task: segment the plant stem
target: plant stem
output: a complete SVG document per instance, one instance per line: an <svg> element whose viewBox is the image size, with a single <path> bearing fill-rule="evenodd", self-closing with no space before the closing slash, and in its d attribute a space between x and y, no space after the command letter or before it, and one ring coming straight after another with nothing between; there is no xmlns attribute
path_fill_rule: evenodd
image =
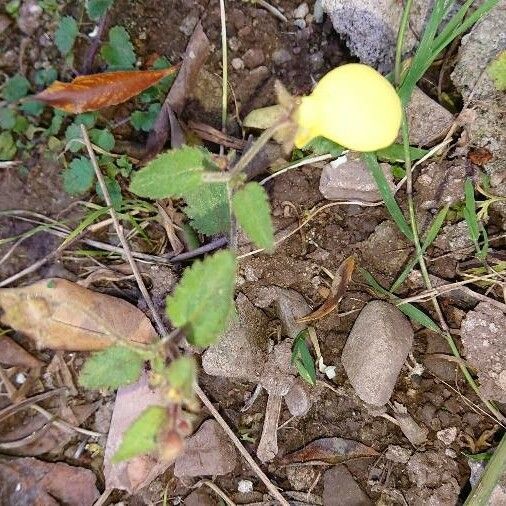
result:
<svg viewBox="0 0 506 506"><path fill-rule="evenodd" d="M221 31L222 55L222 119L222 132L226 135L227 110L228 98L228 63L227 40L226 23L225 4L224 0L220 0L220 9ZM220 155L224 155L224 148L223 144L220 144Z"/></svg>
<svg viewBox="0 0 506 506"><path fill-rule="evenodd" d="M417 258L422 276L427 289L432 291L432 286L422 250L419 237L413 195L412 167L409 149L409 131L405 113L403 110L402 127L402 135L404 150L406 174L407 179L406 184L406 191L407 195L409 216ZM482 395L477 384L462 360L459 351L453 338L450 333L440 306L436 297L432 296L431 301L436 312L442 329L441 334L446 340L454 356L459 360L458 364L466 380L470 386L491 412L498 420L504 422L506 419L497 409L493 404Z"/></svg>
<svg viewBox="0 0 506 506"><path fill-rule="evenodd" d="M487 506L489 503L489 499L492 492L498 482L506 471L506 434L505 434L488 463L484 472L475 488L471 492L464 504L464 506Z"/></svg>
<svg viewBox="0 0 506 506"><path fill-rule="evenodd" d="M412 0L406 0L402 16L399 27L396 46L395 62L394 75L394 82L396 87L400 86L401 76L402 58L404 41L405 37L406 30L409 23L409 15L412 3Z"/></svg>

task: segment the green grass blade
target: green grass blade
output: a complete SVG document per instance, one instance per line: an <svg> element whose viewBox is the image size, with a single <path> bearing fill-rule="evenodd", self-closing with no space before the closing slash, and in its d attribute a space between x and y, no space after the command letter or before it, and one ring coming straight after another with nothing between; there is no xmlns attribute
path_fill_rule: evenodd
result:
<svg viewBox="0 0 506 506"><path fill-rule="evenodd" d="M379 165L375 153L362 153L362 157L373 177L387 209L401 232L412 242L413 240L413 235L411 229L395 199L394 195L388 183L382 170Z"/></svg>
<svg viewBox="0 0 506 506"><path fill-rule="evenodd" d="M463 212L469 231L471 239L475 244L479 239L479 224L477 216L475 199L474 192L474 188L471 180L467 179L465 183L465 207Z"/></svg>
<svg viewBox="0 0 506 506"><path fill-rule="evenodd" d="M109 212L110 207L104 207L91 212L90 212L70 234L69 234L60 247L62 247L67 244L73 240L83 232L87 227L93 223L100 217Z"/></svg>

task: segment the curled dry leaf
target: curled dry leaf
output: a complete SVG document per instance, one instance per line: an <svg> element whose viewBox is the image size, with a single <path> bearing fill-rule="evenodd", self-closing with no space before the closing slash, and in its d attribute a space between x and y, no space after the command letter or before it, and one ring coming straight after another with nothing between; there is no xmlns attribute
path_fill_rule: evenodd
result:
<svg viewBox="0 0 506 506"><path fill-rule="evenodd" d="M297 320L297 323L305 323L318 320L326 316L336 309L345 293L352 276L355 266L355 258L351 256L343 261L339 267L333 280L330 293L328 297L320 307L308 315Z"/></svg>
<svg viewBox="0 0 506 506"><path fill-rule="evenodd" d="M42 367L43 362L34 357L12 339L8 336L2 334L0 337L0 350L2 350L0 357L0 364L11 366L16 366L30 368Z"/></svg>
<svg viewBox="0 0 506 506"><path fill-rule="evenodd" d="M156 333L149 320L139 309L124 300L89 290L67 280L57 278L42 280L27 287L0 289L0 307L2 311L0 321L16 330L25 334L34 340L38 348L47 348L74 351L89 351L103 349L121 339L134 342L147 344L155 339Z"/></svg>
<svg viewBox="0 0 506 506"><path fill-rule="evenodd" d="M121 71L79 76L69 83L56 81L33 98L67 112L76 114L97 110L124 102L137 95L162 79L176 72L179 66L173 66L167 69L140 71Z"/></svg>
<svg viewBox="0 0 506 506"><path fill-rule="evenodd" d="M324 462L330 464L336 464L353 458L366 457L374 457L378 455L378 452L372 448L353 440L336 437L323 438L313 441L303 448L299 450L287 455L281 459L280 464L287 465L298 463L319 462Z"/></svg>

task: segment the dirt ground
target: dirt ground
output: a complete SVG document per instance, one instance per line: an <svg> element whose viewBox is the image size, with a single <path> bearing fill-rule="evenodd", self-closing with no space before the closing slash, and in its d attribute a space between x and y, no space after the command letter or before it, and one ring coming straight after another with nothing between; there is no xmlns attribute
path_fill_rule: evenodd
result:
<svg viewBox="0 0 506 506"><path fill-rule="evenodd" d="M263 468L283 491L304 492L292 496L293 504L321 504L327 465L286 466L280 458L319 438L339 437L357 441L377 451L377 456L351 459L344 464L371 501L380 504L458 504L468 495L470 472L467 455L483 452L499 442L501 431L464 380L443 338L415 324L413 360L424 367L410 371L405 365L399 377L390 403L400 403L427 435L423 449L411 446L400 427L366 407L351 388L339 357L359 311L376 296L357 273L337 311L314 323L325 364L336 365L336 378L327 381L335 390L320 384L310 390L311 408L304 416L292 417L284 405L278 430L279 456ZM342 261L352 255L385 286L393 282L414 250L392 223L385 207L334 206L317 215L308 225L280 245L272 255L255 255L240 261L238 290L257 306L262 287L275 286L297 290L313 308L319 306L325 298L330 281L324 270L335 272ZM308 94L316 80L343 62L354 61L326 18L321 25L306 17L306 28L293 27L293 18L285 25L264 9L247 2L233 1L227 5L228 59L241 58L246 68L228 69L231 95L229 106L242 119L250 110L275 103L274 82L279 78L294 95ZM218 1L117 1L110 16L130 33L141 67L161 54L178 63L198 18L214 48L201 73L181 120L202 122L219 129L221 125L221 76L220 13ZM35 142L21 169L14 167L0 169L0 210L24 209L77 224L81 211L61 187L61 164L42 142ZM31 37L21 32L13 21L0 34L0 67L7 76L22 70L29 78L42 61L57 67L61 81L74 76L86 51L88 41L79 39L73 68L67 68L52 44L40 44L55 32L54 18L44 12ZM236 434L242 434L245 446L253 455L260 438L267 397L264 391L248 411L241 411L256 384L201 374L199 382ZM307 166L276 177L267 185L278 237L301 222L310 210L327 202L318 190L322 166ZM104 491L103 453L81 434L74 434L48 452L23 448L1 452L7 455L35 456L44 462L63 462L94 471L100 493ZM200 478L175 479L170 468L148 487L134 494L115 491L105 504L188 504L184 501ZM106 433L115 395L78 390L67 401L72 408L83 406L91 412L74 416L74 425ZM243 460L232 472L213 480L237 504L263 504L265 488ZM20 243L14 254L0 264L0 279L8 278L56 249L62 239L41 232ZM457 280L463 265L472 265L472 251L467 246L455 255L454 244L442 239L427 251L430 273L447 281ZM73 249L17 282L14 286L49 277L81 280L97 262L73 254ZM30 341L20 335L9 334L43 363L39 378L33 378L30 396L60 386L62 369L55 370L53 351L36 351ZM464 318L478 301L450 294L439 298L447 321L463 352L458 333ZM140 145L147 137L134 131L125 121L130 105L123 105L106 114L117 138ZM182 266L145 268L156 275L149 283L156 302L163 304L164 291L173 286ZM100 281L92 289L124 298L143 308L141 298L133 280L112 282ZM28 230L32 225L14 218L0 217L0 237L8 238ZM15 427L27 421L28 412L21 412L0 424L0 431L12 441ZM85 358L81 353L65 353L60 356L74 376ZM408 458L397 461L384 457L390 444L408 449ZM194 504L220 504L209 488L202 487ZM414 295L422 289L420 278L412 275L402 296ZM275 344L280 323L273 309L265 308ZM500 220L493 215L487 229L491 238L501 232ZM230 136L243 137L239 122L234 117L227 126ZM275 4L290 15L300 2L283 0ZM253 481L253 492L238 493L239 480ZM63 10L79 18L83 7L71 2ZM112 228L96 238L117 244ZM17 366L7 370L11 380L27 372ZM419 306L437 320L430 302ZM469 160L465 169L470 174L479 169ZM0 408L8 406L8 398L2 393ZM97 58L93 71L105 70ZM445 432L456 434L450 441L444 441ZM12 244L0 246L2 257ZM422 210L422 224L431 215ZM398 199L403 208L405 199L401 191ZM436 187L433 194L423 197L438 199ZM499 243L493 247L501 259ZM216 152L217 145L206 145Z"/></svg>

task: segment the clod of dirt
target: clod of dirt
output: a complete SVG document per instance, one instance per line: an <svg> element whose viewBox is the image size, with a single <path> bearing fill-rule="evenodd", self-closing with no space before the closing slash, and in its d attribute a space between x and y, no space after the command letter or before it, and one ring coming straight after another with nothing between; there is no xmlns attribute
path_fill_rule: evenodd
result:
<svg viewBox="0 0 506 506"><path fill-rule="evenodd" d="M305 416L309 411L312 405L308 384L299 378L297 378L284 398L289 411L292 416Z"/></svg>
<svg viewBox="0 0 506 506"><path fill-rule="evenodd" d="M356 482L353 476L344 464L339 464L326 471L323 477L324 488L323 489L323 506L368 506L374 504Z"/></svg>
<svg viewBox="0 0 506 506"><path fill-rule="evenodd" d="M428 451L423 453L417 453L412 456L406 466L408 477L416 486L406 492L406 499L409 505L420 506L424 505L453 506L456 504L460 489L457 479L459 472L457 463L446 455L443 451L439 452L433 451Z"/></svg>
<svg viewBox="0 0 506 506"><path fill-rule="evenodd" d="M202 358L202 366L206 374L256 382L260 380L267 358L267 330L268 320L261 310L257 309L246 296L240 293L236 299L237 316L231 324L227 332L221 336L217 343L207 349Z"/></svg>
<svg viewBox="0 0 506 506"><path fill-rule="evenodd" d="M436 435L437 439L443 442L446 446L450 446L455 440L457 436L458 432L458 431L457 427L448 427L450 428L443 429L437 432Z"/></svg>
<svg viewBox="0 0 506 506"><path fill-rule="evenodd" d="M286 468L287 478L290 483L291 487L296 491L300 491L309 490L314 484L318 476L318 472L314 466L289 466Z"/></svg>
<svg viewBox="0 0 506 506"><path fill-rule="evenodd" d="M398 375L411 349L413 341L413 330L409 322L401 312L392 304L382 301L371 301L366 305L357 318L348 338L341 357L342 363L349 379L357 394L363 401L376 406L381 406L387 403L393 392Z"/></svg>
<svg viewBox="0 0 506 506"><path fill-rule="evenodd" d="M200 488L195 490L188 495L184 499L184 506L218 506L222 503L218 499L214 497L208 492L204 488Z"/></svg>
<svg viewBox="0 0 506 506"><path fill-rule="evenodd" d="M406 407L399 403L395 402L393 404L394 412L394 416L398 423L401 430L405 436L413 446L418 447L422 446L427 442L428 429L419 425L415 419L409 414Z"/></svg>
<svg viewBox="0 0 506 506"><path fill-rule="evenodd" d="M36 30L39 26L40 22L40 18L43 12L43 10L36 0L25 0L21 6L19 13L17 17L17 24L19 29L25 34L29 36L33 35Z"/></svg>
<svg viewBox="0 0 506 506"><path fill-rule="evenodd" d="M496 400L500 402L506 402L506 349L504 345L504 337L506 330L506 315L497 308L485 302L480 302L473 311L468 312L461 325L461 336L464 347L466 359L478 372L480 390L486 398Z"/></svg>
<svg viewBox="0 0 506 506"><path fill-rule="evenodd" d="M381 200L381 196L373 178L364 162L359 159L357 160L349 159L345 156L331 162L324 167L321 175L319 189L323 196L329 200L359 200L367 202L372 202ZM394 184L389 164L382 163L381 167L392 191L394 191Z"/></svg>
<svg viewBox="0 0 506 506"><path fill-rule="evenodd" d="M450 128L454 120L453 114L418 88L415 88L409 103L406 109L406 113L409 127L409 132L410 144L420 146L428 146L433 144L444 136Z"/></svg>
<svg viewBox="0 0 506 506"><path fill-rule="evenodd" d="M176 459L174 470L174 475L181 478L188 477L214 475L224 475L232 472L238 462L236 450L217 422L213 420L206 420L200 427L197 432L186 441L186 446L183 454Z"/></svg>
<svg viewBox="0 0 506 506"><path fill-rule="evenodd" d="M64 463L51 463L40 461L34 458L2 459L0 461L0 495L2 504L15 504L19 506L31 506L35 504L39 506L57 506L62 503L71 506L91 506L99 498L99 493L96 487L96 478L93 472L87 469L71 466Z"/></svg>
<svg viewBox="0 0 506 506"><path fill-rule="evenodd" d="M265 56L263 52L260 48L251 48L246 51L242 57L243 62L248 69L253 69L262 65L265 61Z"/></svg>
<svg viewBox="0 0 506 506"><path fill-rule="evenodd" d="M272 352L268 355L260 381L261 386L270 394L285 396L289 391L294 383L297 372L291 361L292 352L291 347L291 341L285 340L273 347Z"/></svg>
<svg viewBox="0 0 506 506"><path fill-rule="evenodd" d="M385 458L392 462L404 464L408 462L411 455L412 451L397 445L389 445L385 453Z"/></svg>
<svg viewBox="0 0 506 506"><path fill-rule="evenodd" d="M461 260L467 257L469 252L465 250L473 244L470 236L468 227L466 222L463 220L455 224L449 223L443 226L442 230L434 242L434 246L444 251L451 251L454 258L458 260Z"/></svg>

